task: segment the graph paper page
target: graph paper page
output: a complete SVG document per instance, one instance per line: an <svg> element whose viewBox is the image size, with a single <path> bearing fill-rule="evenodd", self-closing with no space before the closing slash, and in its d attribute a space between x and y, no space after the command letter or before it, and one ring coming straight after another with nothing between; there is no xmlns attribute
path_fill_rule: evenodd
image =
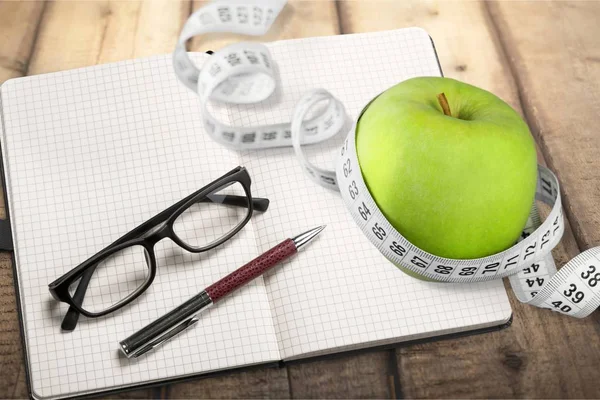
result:
<svg viewBox="0 0 600 400"><path fill-rule="evenodd" d="M325 352L472 329L499 324L510 318L511 309L501 280L474 284L444 284L423 282L405 275L383 257L360 231L343 204L339 193L318 186L305 175L292 150L287 148L244 153L242 160L253 173L254 183L258 190L270 193L272 202L269 213L254 225L261 252L280 239L326 223L324 232L294 259L265 276L272 309L275 315L278 341L284 359ZM342 101L351 118L355 118L366 103L379 93L402 80L419 75L440 75L438 64L429 36L421 29L413 28L386 32L305 39L272 44L270 48L279 71L280 85L275 97L258 105L230 107L230 119L237 125L253 125L289 121L295 104L308 89L319 87L325 88ZM327 143L312 146L308 157L319 166L333 169L335 157L345 134Z"/></svg>
<svg viewBox="0 0 600 400"><path fill-rule="evenodd" d="M252 226L248 225L228 243L208 253L190 254L166 239L156 246L158 270L154 282L144 294L122 310L104 318L92 319L81 317L75 332L61 333L60 323L68 307L51 298L47 285L142 222L239 165L239 155L216 144L203 132L197 96L178 82L172 68L170 55L157 57L8 81L1 88L5 130L2 141L15 246L15 253L29 366L34 396L38 398L79 395L87 392L278 360L280 356L270 308L263 280L257 279L203 314L197 326L161 348L135 361L120 356L117 343L182 303L207 286L258 255ZM268 197L267 193L254 189L254 195ZM217 106L214 114L227 118ZM261 213L254 213L253 221L262 219Z"/></svg>

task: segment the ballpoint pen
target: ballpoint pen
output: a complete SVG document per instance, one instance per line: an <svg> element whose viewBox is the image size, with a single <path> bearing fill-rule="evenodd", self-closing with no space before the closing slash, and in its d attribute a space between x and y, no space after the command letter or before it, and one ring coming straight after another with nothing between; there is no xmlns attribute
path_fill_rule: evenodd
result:
<svg viewBox="0 0 600 400"><path fill-rule="evenodd" d="M199 319L199 314L230 293L254 279L284 260L295 254L321 232L326 227L323 225L303 233L291 239L287 239L253 260L208 287L201 292L167 314L158 319L127 338L120 342L120 348L127 358L136 358L162 344L195 324Z"/></svg>

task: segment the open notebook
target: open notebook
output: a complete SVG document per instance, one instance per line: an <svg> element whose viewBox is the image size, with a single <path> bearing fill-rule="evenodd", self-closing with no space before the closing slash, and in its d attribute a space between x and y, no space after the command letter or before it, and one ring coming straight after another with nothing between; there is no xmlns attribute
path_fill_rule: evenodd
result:
<svg viewBox="0 0 600 400"><path fill-rule="evenodd" d="M6 81L0 90L3 129L2 146L8 199L11 215L21 314L31 389L35 398L72 396L255 364L287 360L500 325L508 321L512 312L501 280L468 285L427 283L408 277L387 261L362 235L336 193L318 186L305 176L290 148L237 153L217 145L203 131L196 95L178 83L168 55ZM59 327L67 307L52 300L46 285L129 230L239 164L247 167L253 180L252 194L272 200L267 213L257 213L241 233L217 249L200 255L187 253L167 240L157 245L158 274L150 290L122 311L101 319L82 319L74 332L62 333ZM249 125L288 121L298 98L309 88L324 87L341 100L353 118L374 95L407 77L441 74L432 42L424 30L413 28L385 32L285 41L269 44L280 75L280 86L272 98L255 106L214 106L213 112L224 122ZM283 239L324 223L329 227L302 253L240 290L203 315L197 327L136 361L124 359L117 350L120 341ZM337 146L336 141L311 147L310 155L322 166L332 167ZM200 65L207 55L195 54L195 59Z"/></svg>

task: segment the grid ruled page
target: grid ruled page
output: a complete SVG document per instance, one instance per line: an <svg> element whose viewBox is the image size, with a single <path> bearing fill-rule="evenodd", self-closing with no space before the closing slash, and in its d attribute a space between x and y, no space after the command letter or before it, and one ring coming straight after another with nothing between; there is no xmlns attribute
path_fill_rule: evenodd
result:
<svg viewBox="0 0 600 400"><path fill-rule="evenodd" d="M343 204L339 194L316 185L306 176L295 157L291 148L244 153L242 159L253 175L253 181L258 190L268 192L272 201L269 213L254 225L261 252L282 239L323 224L328 226L313 243L285 265L266 275L268 293L275 316L278 341L284 360L308 355L497 325L510 319L511 311L502 280L473 284L449 284L429 283L408 277L383 257L360 231ZM289 121L296 103L307 90L318 87L327 89L342 101L351 118L355 118L367 102L381 92L402 80L415 76L440 75L438 64L429 36L421 29L412 28L386 32L295 40L271 44L270 48L280 74L280 86L272 99L254 106L230 106L230 119L236 125L256 125ZM327 143L311 146L309 156L317 165L331 169L345 133Z"/></svg>
<svg viewBox="0 0 600 400"><path fill-rule="evenodd" d="M101 389L112 389L138 383L277 360L280 356L270 307L263 280L257 279L203 314L197 325L160 349L133 361L120 356L118 342L182 303L210 284L256 256L257 251L254 233L251 223L224 245L207 253L190 254L167 239L156 246L158 271L154 282L142 296L117 313L98 319L81 318L75 332L61 333L60 323L68 307L51 298L47 285L142 222L239 165L239 155L216 144L203 132L197 96L178 82L172 69L171 55L157 57L8 81L1 88L5 131L2 140L15 247L15 252L32 386L35 398L76 395ZM261 213L254 213L253 222L262 219ZM256 196L268 196L259 190L253 190ZM226 116L216 106L215 115Z"/></svg>

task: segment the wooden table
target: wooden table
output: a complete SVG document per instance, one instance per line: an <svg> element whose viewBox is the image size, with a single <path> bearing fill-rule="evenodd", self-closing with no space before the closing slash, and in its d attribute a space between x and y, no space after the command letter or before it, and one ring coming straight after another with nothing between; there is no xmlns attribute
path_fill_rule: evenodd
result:
<svg viewBox="0 0 600 400"><path fill-rule="evenodd" d="M262 41L421 26L433 36L445 74L488 89L506 100L524 115L538 143L540 159L559 174L568 224L564 239L553 253L559 266L584 249L600 244L600 2L494 2L348 1L297 1L290 1L278 23ZM493 333L318 360L279 368L264 368L122 394L121 397L217 398L396 397L600 397L600 331L598 311L582 321L520 304L511 294L515 320L510 328ZM70 2L0 2L0 83L10 78L171 52L184 20L204 2L160 0L149 2L126 1ZM0 257L0 398L27 396L10 262L5 254ZM221 34L194 39L190 49L197 51L217 48L241 37Z"/></svg>

